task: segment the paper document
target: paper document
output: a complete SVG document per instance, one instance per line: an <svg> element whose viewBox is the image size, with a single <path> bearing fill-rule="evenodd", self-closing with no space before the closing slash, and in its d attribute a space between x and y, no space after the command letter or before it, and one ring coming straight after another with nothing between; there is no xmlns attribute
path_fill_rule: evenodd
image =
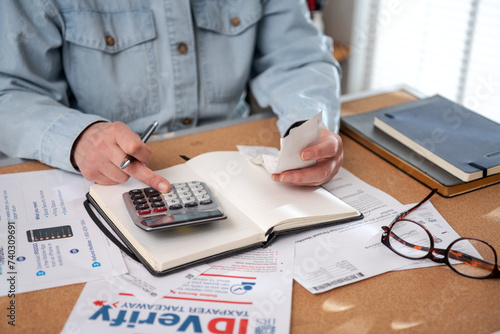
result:
<svg viewBox="0 0 500 334"><path fill-rule="evenodd" d="M303 161L300 157L301 151L307 147L314 145L320 142L321 135L322 111L314 117L297 127L290 130L289 135L281 139L279 152L276 148L270 147L264 147L246 146L238 145L237 148L245 157L255 164L263 165L269 173L280 173L287 170L306 168L315 164L317 160L309 161Z"/></svg>
<svg viewBox="0 0 500 334"><path fill-rule="evenodd" d="M211 263L212 268L154 303L145 302L131 293L130 287L115 279L94 281L87 283L70 316L66 323L62 333L233 333L289 333L290 325L294 237L283 237L268 247L247 252ZM158 279L164 280L164 286L170 286L170 275Z"/></svg>
<svg viewBox="0 0 500 334"><path fill-rule="evenodd" d="M115 285L126 287L127 291L143 301L150 303L154 303L170 293L206 271L210 269L210 265L204 264L169 274L168 279L164 277L153 276L142 264L135 261L125 254L123 254L129 273L113 278Z"/></svg>
<svg viewBox="0 0 500 334"><path fill-rule="evenodd" d="M7 295L6 277L13 278L16 293L24 292L112 277L126 273L127 269L118 248L107 239L89 217L82 204L91 183L81 176L58 170L0 175L0 295Z"/></svg>
<svg viewBox="0 0 500 334"><path fill-rule="evenodd" d="M346 170L341 168L337 176L323 187L345 202L363 213L364 219L350 223L333 226L300 233L296 235L296 250L294 270L294 279L312 293L318 293L404 267L411 268L436 265L431 260L418 261L406 259L396 254L381 243L382 226L388 226L397 215L413 205L404 206L392 197L376 188L367 184ZM459 237L430 203L426 203L408 217L425 223L428 229L442 240L447 245L453 240Z"/></svg>

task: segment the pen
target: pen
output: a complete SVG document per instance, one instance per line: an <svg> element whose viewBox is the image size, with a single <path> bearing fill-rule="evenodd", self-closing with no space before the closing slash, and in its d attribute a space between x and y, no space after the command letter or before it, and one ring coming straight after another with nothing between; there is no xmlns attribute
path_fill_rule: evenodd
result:
<svg viewBox="0 0 500 334"><path fill-rule="evenodd" d="M141 138L142 142L146 143L157 127L158 126L158 122L156 120L155 122L151 124L141 136ZM128 166L131 162L133 160L135 160L135 158L129 155L127 155L122 162L119 168L122 170Z"/></svg>

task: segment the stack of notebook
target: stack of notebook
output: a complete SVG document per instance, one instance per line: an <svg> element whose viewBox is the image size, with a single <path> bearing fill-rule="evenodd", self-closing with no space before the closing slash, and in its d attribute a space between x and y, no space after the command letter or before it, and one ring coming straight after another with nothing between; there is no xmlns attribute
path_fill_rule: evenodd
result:
<svg viewBox="0 0 500 334"><path fill-rule="evenodd" d="M441 96L431 97L352 116L342 117L342 131L424 184L432 188L437 188L439 193L448 198L500 182L500 125Z"/></svg>

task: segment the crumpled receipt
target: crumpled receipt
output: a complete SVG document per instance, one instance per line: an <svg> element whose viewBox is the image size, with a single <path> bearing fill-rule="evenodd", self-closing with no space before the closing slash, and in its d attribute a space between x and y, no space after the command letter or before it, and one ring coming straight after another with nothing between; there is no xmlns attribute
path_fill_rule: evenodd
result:
<svg viewBox="0 0 500 334"><path fill-rule="evenodd" d="M254 164L263 165L269 173L273 174L280 173L287 170L298 169L309 167L315 164L317 160L303 161L300 157L300 152L305 148L316 144L320 142L321 134L322 111L309 120L297 127L290 130L289 135L281 139L280 143L281 151L273 147L249 146L238 145L237 148L246 158Z"/></svg>

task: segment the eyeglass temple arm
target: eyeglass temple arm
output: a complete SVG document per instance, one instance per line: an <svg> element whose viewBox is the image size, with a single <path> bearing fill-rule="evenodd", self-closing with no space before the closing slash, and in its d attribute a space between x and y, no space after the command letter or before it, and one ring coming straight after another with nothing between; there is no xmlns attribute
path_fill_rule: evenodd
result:
<svg viewBox="0 0 500 334"><path fill-rule="evenodd" d="M391 223L391 224L405 217L410 213L417 209L423 204L431 198L437 191L437 189L435 188L421 201L417 204L408 210L399 214Z"/></svg>

